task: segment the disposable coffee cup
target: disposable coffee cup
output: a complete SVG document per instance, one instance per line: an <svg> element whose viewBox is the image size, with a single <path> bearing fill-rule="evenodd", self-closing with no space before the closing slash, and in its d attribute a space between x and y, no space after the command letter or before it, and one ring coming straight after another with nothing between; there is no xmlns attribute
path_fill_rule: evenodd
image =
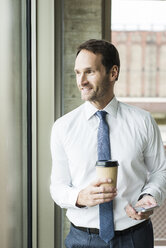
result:
<svg viewBox="0 0 166 248"><path fill-rule="evenodd" d="M111 181L112 182L108 184L108 183L102 185L110 185L116 188L117 182L118 164L119 166L118 161L112 160L104 160L102 161L97 161L96 164L96 168L97 178L104 178L113 180Z"/></svg>

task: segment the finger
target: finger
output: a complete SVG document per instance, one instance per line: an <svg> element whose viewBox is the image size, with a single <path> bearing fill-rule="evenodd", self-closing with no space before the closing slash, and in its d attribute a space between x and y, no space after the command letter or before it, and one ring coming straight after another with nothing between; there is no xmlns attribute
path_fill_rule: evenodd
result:
<svg viewBox="0 0 166 248"><path fill-rule="evenodd" d="M151 196L147 195L145 195L142 199L138 201L136 205L143 205L141 204L149 205L153 205L157 204L155 199Z"/></svg>
<svg viewBox="0 0 166 248"><path fill-rule="evenodd" d="M136 214L136 212L134 208L129 204L125 207L126 212L130 215Z"/></svg>
<svg viewBox="0 0 166 248"><path fill-rule="evenodd" d="M111 197L105 196L107 197L102 197L94 198L93 201L94 205L100 204L103 203L112 201L112 200L116 197L112 195Z"/></svg>
<svg viewBox="0 0 166 248"><path fill-rule="evenodd" d="M116 193L103 193L99 194L96 194L94 195L94 199L98 199L101 200L99 199L107 200L105 199L111 200L118 194Z"/></svg>
<svg viewBox="0 0 166 248"><path fill-rule="evenodd" d="M98 178L100 179L96 179L91 185L93 186L97 186L97 187L101 185L101 184L110 183L113 181L110 179L102 178Z"/></svg>
<svg viewBox="0 0 166 248"><path fill-rule="evenodd" d="M140 219L141 218L137 213L133 207L129 204L125 207L126 215L127 213L128 217L135 219Z"/></svg>
<svg viewBox="0 0 166 248"><path fill-rule="evenodd" d="M114 200L112 198L110 199L98 199L94 201L94 205L102 204L107 202L111 202L109 201Z"/></svg>
<svg viewBox="0 0 166 248"><path fill-rule="evenodd" d="M140 216L144 219L148 219L153 213L152 209L151 211L149 211L145 213L141 213L141 212L137 214Z"/></svg>
<svg viewBox="0 0 166 248"><path fill-rule="evenodd" d="M153 212L154 211L149 211L145 213L141 212L139 212L137 213L134 208L130 205L127 205L125 209L128 216L129 217L133 219L138 220L148 219L149 217Z"/></svg>
<svg viewBox="0 0 166 248"><path fill-rule="evenodd" d="M96 192L97 193L113 193L117 192L117 189L111 186L106 186L102 185L99 187L94 188L94 189Z"/></svg>

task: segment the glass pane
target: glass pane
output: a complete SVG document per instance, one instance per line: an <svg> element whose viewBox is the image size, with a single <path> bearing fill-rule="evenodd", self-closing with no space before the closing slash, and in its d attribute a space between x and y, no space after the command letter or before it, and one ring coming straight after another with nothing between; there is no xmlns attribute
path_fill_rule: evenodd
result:
<svg viewBox="0 0 166 248"><path fill-rule="evenodd" d="M26 75L25 71L26 65L26 59L25 55L26 51L25 42L25 31L21 32L27 28L24 20L23 22L22 10L25 14L25 1L16 0L18 1L3 0L5 1L1 1L0 14L1 18L0 27L0 97L1 101L0 108L0 115L1 117L0 126L0 194L1 201L0 208L0 218L1 222L0 229L0 247L5 248L21 248L26 247L26 235L23 234L26 229L26 178L26 100L25 96L26 82ZM24 27L19 24L23 23Z"/></svg>
<svg viewBox="0 0 166 248"><path fill-rule="evenodd" d="M142 102L146 102L145 107L150 102L161 104L162 102L166 103L166 88L165 84L166 72L166 21L165 17L166 9L166 1L128 1L112 0L112 18L111 22L112 38L112 42L115 44L119 51L121 60L121 70L119 80L116 84L116 95L125 101L129 98L132 103L139 101ZM165 218L164 213L166 212L165 203L161 208L156 211L152 218L155 232L155 240L166 240L165 229L162 220ZM156 120L159 126L164 143L166 144L166 113L159 107L158 111L154 111L151 109Z"/></svg>
<svg viewBox="0 0 166 248"><path fill-rule="evenodd" d="M112 0L112 19L111 23L112 35L112 41L119 49L121 57L121 72L118 85L117 86L117 95L124 97L166 97L166 88L164 84L166 73L165 61L166 43L166 21L165 17L166 9L166 1L118 1Z"/></svg>
<svg viewBox="0 0 166 248"><path fill-rule="evenodd" d="M117 96L126 98L130 97L130 102L146 102L145 106L148 111L149 109L148 103L152 101L154 106L156 101L159 107L157 113L151 108L151 110L159 125L164 143L166 144L166 113L162 109L162 105L164 102L166 107L166 88L165 84L166 70L165 63L166 65L166 21L165 17L166 9L166 1L140 1L112 0L112 17L111 21L112 41L119 50L121 59L121 70L119 80L115 86L115 91Z"/></svg>

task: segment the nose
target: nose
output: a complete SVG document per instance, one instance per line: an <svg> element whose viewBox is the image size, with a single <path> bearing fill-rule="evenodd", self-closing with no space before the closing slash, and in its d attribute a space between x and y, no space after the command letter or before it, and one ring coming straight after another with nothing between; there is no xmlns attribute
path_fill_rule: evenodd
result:
<svg viewBox="0 0 166 248"><path fill-rule="evenodd" d="M85 74L86 73L81 73L78 79L78 81L79 85L83 86L83 85L87 84L87 78Z"/></svg>

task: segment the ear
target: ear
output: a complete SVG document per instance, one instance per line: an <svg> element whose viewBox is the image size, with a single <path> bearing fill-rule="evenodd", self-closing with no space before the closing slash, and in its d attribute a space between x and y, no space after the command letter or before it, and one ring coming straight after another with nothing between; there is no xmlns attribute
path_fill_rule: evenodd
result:
<svg viewBox="0 0 166 248"><path fill-rule="evenodd" d="M110 71L110 80L112 81L116 81L118 78L119 70L117 65L113 65L113 66Z"/></svg>

